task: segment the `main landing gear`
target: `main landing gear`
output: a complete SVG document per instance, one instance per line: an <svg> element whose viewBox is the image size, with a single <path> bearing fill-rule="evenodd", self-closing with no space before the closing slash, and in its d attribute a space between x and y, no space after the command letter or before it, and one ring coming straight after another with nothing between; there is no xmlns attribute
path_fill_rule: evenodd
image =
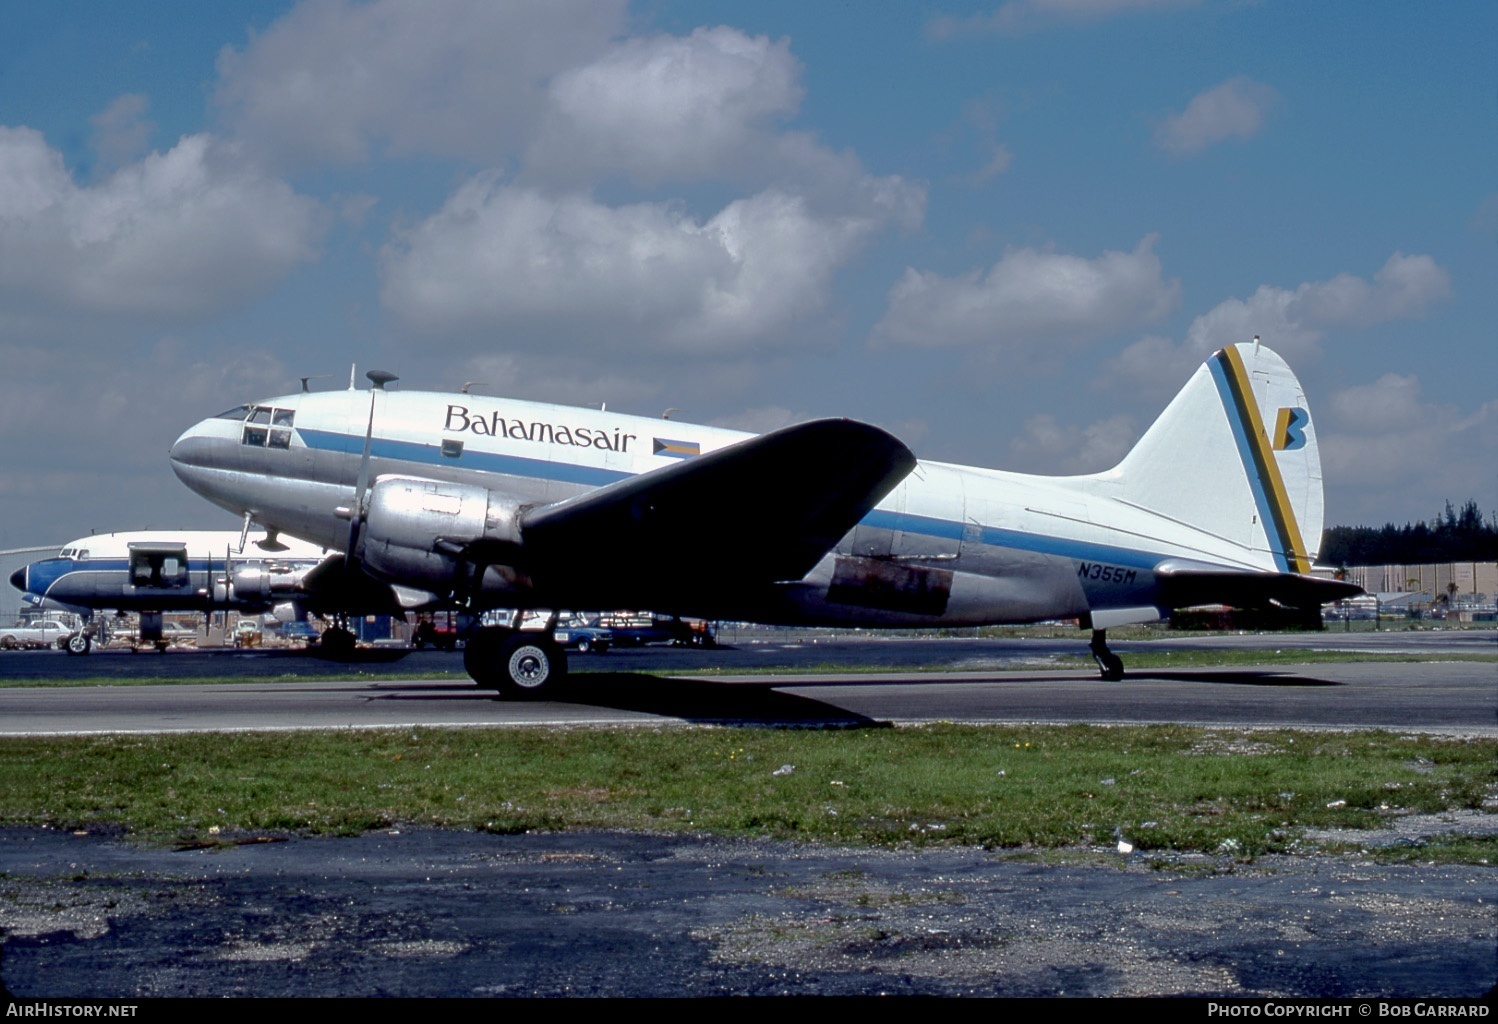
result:
<svg viewBox="0 0 1498 1024"><path fill-rule="evenodd" d="M464 668L479 686L498 690L501 695L513 699L550 699L561 689L567 674L566 652L552 638L551 631L515 630L504 627L485 627L477 630L467 638L464 650Z"/></svg>
<svg viewBox="0 0 1498 1024"><path fill-rule="evenodd" d="M1119 681L1125 676L1123 661L1108 648L1106 640L1106 631L1095 629L1092 633L1092 637L1089 648L1105 681Z"/></svg>

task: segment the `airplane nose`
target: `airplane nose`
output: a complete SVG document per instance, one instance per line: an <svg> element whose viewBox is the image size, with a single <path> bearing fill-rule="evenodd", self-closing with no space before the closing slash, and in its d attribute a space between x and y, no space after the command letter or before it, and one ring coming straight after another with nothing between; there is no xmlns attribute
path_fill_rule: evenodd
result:
<svg viewBox="0 0 1498 1024"><path fill-rule="evenodd" d="M174 472L182 482L190 488L201 493L201 467L205 466L215 445L215 440L205 429L205 423L200 423L186 431L174 442L169 451L169 460Z"/></svg>
<svg viewBox="0 0 1498 1024"><path fill-rule="evenodd" d="M20 591L27 592L26 580L27 581L27 567L23 566L12 573L9 577L9 581L13 587Z"/></svg>

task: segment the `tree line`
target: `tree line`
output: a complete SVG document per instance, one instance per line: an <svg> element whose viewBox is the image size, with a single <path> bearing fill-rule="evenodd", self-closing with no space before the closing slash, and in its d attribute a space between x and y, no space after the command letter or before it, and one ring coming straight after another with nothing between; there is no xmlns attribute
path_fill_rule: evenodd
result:
<svg viewBox="0 0 1498 1024"><path fill-rule="evenodd" d="M1443 513L1428 522L1410 523L1400 526L1389 523L1380 528L1361 526L1335 526L1326 529L1317 562L1336 567L1404 564L1498 561L1498 512L1484 520L1476 501L1468 501L1458 512L1448 499Z"/></svg>

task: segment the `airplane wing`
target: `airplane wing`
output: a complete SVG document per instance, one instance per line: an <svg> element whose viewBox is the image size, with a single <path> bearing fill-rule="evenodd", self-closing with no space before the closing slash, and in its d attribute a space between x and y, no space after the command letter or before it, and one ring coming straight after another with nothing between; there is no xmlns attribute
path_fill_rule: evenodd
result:
<svg viewBox="0 0 1498 1024"><path fill-rule="evenodd" d="M342 612L352 614L403 614L406 610L438 603L437 595L389 584L372 577L357 562L350 566L342 553L332 553L303 575L298 585L298 595L311 611L318 613Z"/></svg>
<svg viewBox="0 0 1498 1024"><path fill-rule="evenodd" d="M1365 593L1361 587L1341 581L1291 573L1274 573L1236 570L1178 559L1170 559L1154 567L1162 602L1173 609L1206 604L1223 604L1237 608L1261 608L1274 604L1298 608L1316 608L1322 604L1356 596Z"/></svg>
<svg viewBox="0 0 1498 1024"><path fill-rule="evenodd" d="M539 587L560 594L588 594L605 603L616 587L633 607L641 594L719 591L800 579L916 466L916 459L904 444L878 427L847 419L827 419L796 425L750 439L671 466L617 482L577 497L526 511L520 522L527 565Z"/></svg>

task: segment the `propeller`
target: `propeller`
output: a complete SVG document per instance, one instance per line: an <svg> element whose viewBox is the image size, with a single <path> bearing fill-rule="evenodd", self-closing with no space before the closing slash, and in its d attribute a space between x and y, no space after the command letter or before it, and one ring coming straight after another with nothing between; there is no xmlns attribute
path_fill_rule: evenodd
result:
<svg viewBox="0 0 1498 1024"><path fill-rule="evenodd" d="M365 515L364 504L369 482L373 428L378 395L391 383L399 379L396 375L385 371L371 370L365 375L372 383L370 409L353 503L349 511L350 532L345 554L345 570L352 569L356 546Z"/></svg>

